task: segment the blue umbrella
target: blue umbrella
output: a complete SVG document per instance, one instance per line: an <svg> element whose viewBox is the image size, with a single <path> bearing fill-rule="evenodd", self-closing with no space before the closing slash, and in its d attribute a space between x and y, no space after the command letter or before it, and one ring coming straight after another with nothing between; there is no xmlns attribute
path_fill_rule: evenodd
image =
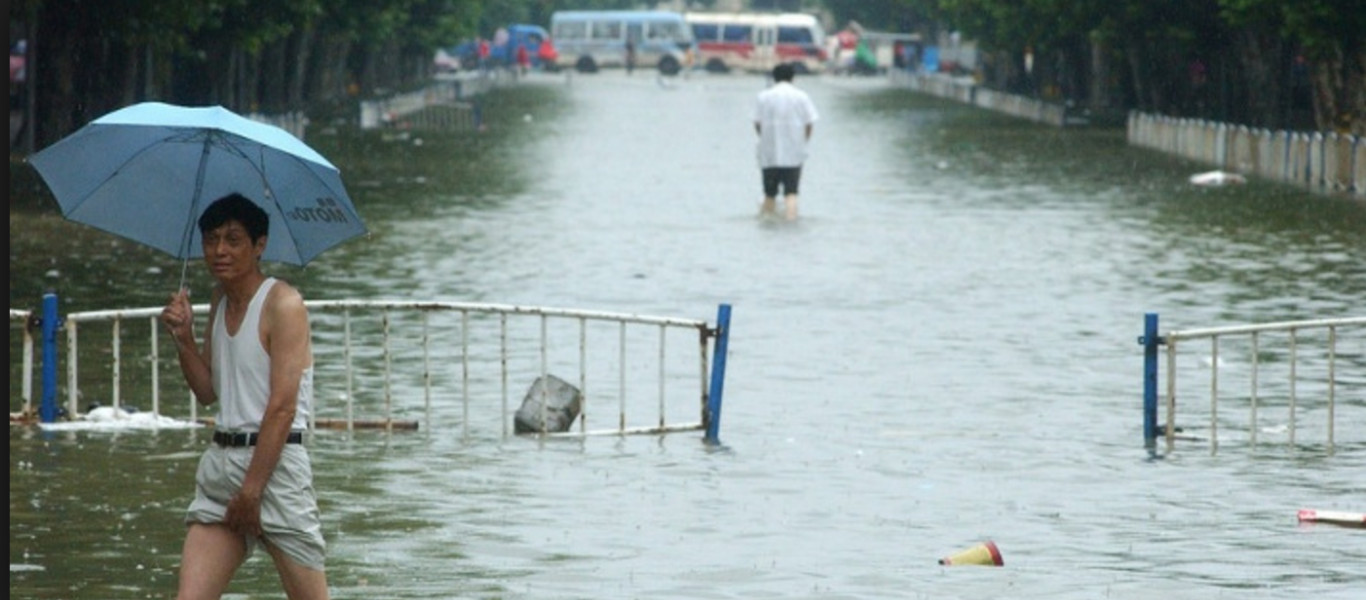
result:
<svg viewBox="0 0 1366 600"><path fill-rule="evenodd" d="M284 129L247 119L221 107L187 107L149 102L110 112L28 159L52 191L65 217L133 240L186 260L204 255L196 220L210 202L236 191L256 202L269 214L271 227L263 259L303 266L326 249L367 232L342 183L337 167Z"/></svg>

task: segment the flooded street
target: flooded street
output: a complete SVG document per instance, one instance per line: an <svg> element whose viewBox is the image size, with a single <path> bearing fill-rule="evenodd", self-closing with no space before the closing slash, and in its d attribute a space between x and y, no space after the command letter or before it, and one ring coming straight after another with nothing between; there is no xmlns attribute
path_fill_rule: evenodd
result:
<svg viewBox="0 0 1366 600"><path fill-rule="evenodd" d="M1125 146L1122 131L1048 128L897 90L881 79L797 77L821 111L802 181L802 217L793 223L756 219L760 188L750 116L763 77L703 75L666 80L608 70L595 75L536 75L485 107L491 126L482 136L390 141L322 128L307 141L339 166L371 235L328 252L305 269L267 268L297 282L308 299L413 298L571 307L713 320L721 302L734 307L720 449L705 446L699 433L577 440L465 439L440 429L419 434L319 431L311 443L334 598L984 598L1349 599L1361 594L1366 545L1362 530L1296 523L1297 508L1366 511L1366 331L1344 328L1338 339L1336 448L1329 453L1316 433L1297 448L1284 443L1285 411L1269 399L1260 446L1251 447L1233 430L1213 456L1204 442L1183 442L1172 455L1154 459L1142 445L1142 316L1159 312L1165 329L1363 315L1366 304L1366 204L1265 183L1214 189L1192 188L1186 178L1205 167ZM10 426L10 592L17 598L158 598L172 596L196 458L209 437L206 431L50 433ZM177 262L62 221L53 208L11 203L11 307L32 308L45 288L58 287L69 310L160 305L178 273ZM277 598L278 580L260 554L238 573L230 598ZM1005 568L941 567L935 560L990 538L1000 547ZM1305 396L1302 417L1322 428L1322 403ZM11 412L20 404L11 331ZM1247 426L1239 400L1229 399L1229 420ZM442 415L459 415L458 405L437 404Z"/></svg>

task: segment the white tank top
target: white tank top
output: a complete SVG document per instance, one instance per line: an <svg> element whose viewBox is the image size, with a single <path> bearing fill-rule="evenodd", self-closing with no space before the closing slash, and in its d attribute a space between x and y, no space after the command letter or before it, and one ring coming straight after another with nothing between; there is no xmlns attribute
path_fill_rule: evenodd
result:
<svg viewBox="0 0 1366 600"><path fill-rule="evenodd" d="M212 339L212 366L213 386L218 398L219 410L216 422L218 428L226 430L258 431L269 399L270 389L270 358L260 341L260 323L261 309L270 290L276 282L276 278L267 278L260 286L251 300L236 336L228 334L225 315L227 299L222 297L216 310ZM303 371L299 386L296 412L291 429L306 430L313 394L313 370L311 365Z"/></svg>

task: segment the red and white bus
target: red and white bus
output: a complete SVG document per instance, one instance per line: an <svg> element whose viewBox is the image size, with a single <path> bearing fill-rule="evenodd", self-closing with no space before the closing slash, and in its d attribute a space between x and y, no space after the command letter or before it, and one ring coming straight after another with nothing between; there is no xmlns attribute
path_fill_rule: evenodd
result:
<svg viewBox="0 0 1366 600"><path fill-rule="evenodd" d="M825 69L827 62L824 30L815 16L799 13L724 13L690 12L685 17L692 30L699 54L698 64L712 72L725 72L735 69L757 72L767 71L781 63L791 63L798 72L819 73Z"/></svg>

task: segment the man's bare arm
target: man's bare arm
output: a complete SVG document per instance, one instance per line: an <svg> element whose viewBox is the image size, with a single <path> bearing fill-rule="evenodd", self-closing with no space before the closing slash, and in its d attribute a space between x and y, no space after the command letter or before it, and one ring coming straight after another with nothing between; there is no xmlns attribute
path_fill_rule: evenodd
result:
<svg viewBox="0 0 1366 600"><path fill-rule="evenodd" d="M205 405L211 405L217 400L212 383L211 359L212 337L214 318L211 310L206 326L203 347L198 345L194 330L193 308L189 301L188 291L183 289L172 295L160 318L171 336L177 352L178 362L185 380L198 401ZM209 306L214 306L219 298L219 290L215 289Z"/></svg>

